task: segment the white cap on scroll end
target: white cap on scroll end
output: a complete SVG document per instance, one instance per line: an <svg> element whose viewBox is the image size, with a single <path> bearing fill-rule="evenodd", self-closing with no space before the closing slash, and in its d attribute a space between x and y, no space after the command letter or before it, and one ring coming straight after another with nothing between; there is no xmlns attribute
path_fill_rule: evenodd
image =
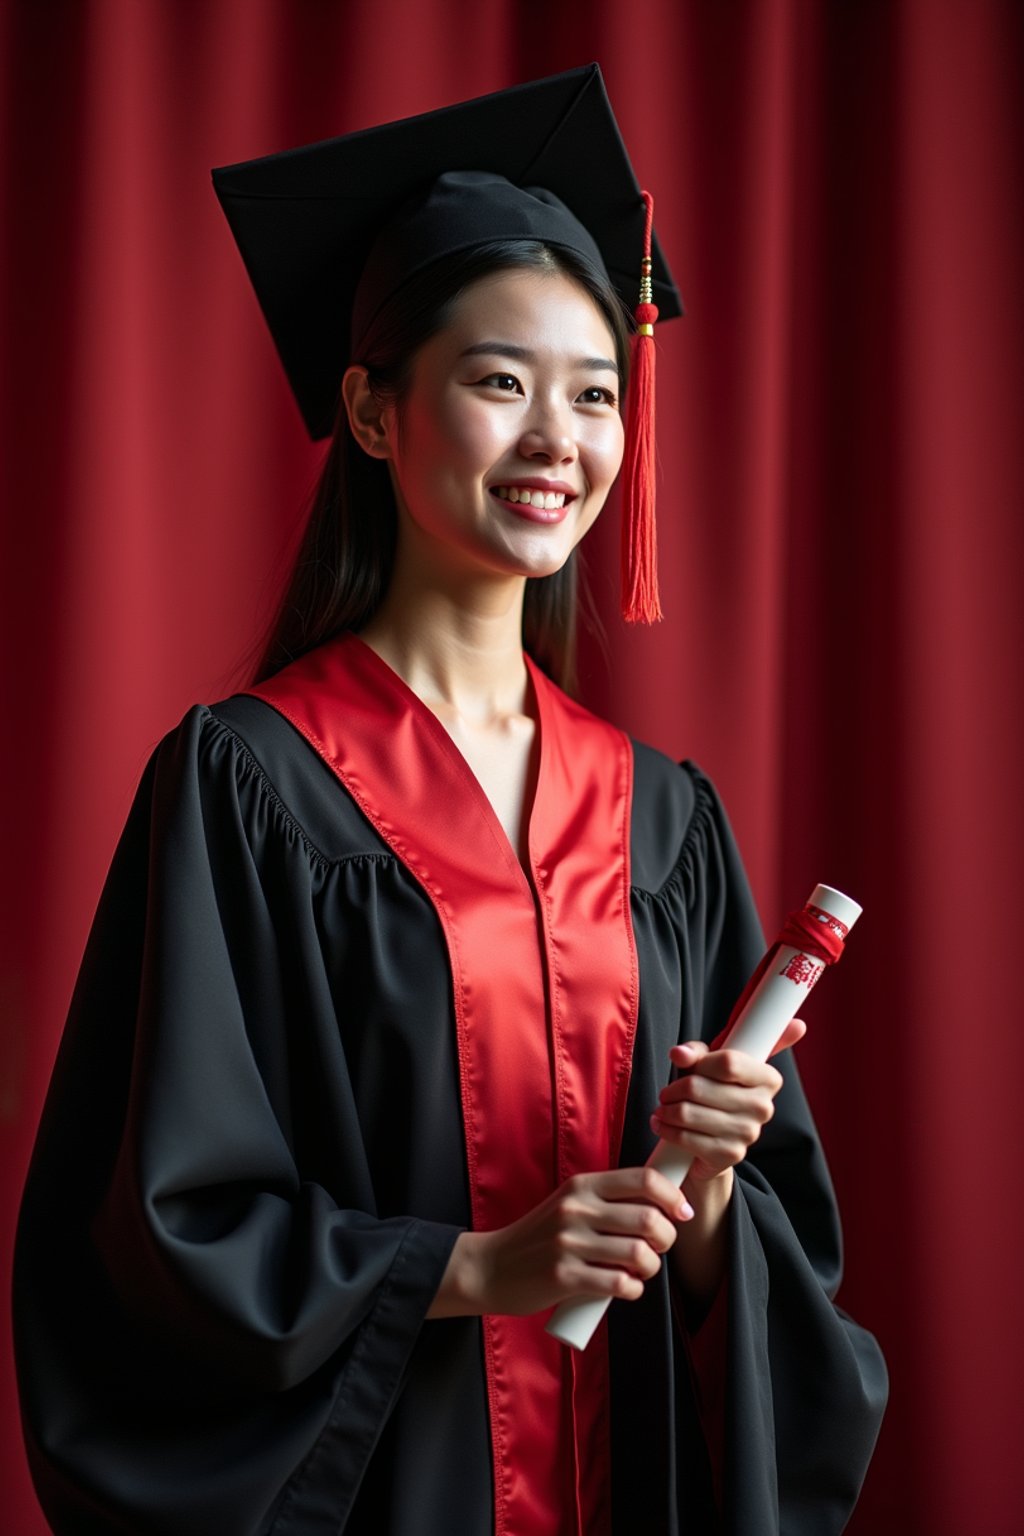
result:
<svg viewBox="0 0 1024 1536"><path fill-rule="evenodd" d="M814 889L807 904L820 908L839 921L847 930L851 929L863 911L860 905L847 896L835 889L826 885L819 884Z"/></svg>

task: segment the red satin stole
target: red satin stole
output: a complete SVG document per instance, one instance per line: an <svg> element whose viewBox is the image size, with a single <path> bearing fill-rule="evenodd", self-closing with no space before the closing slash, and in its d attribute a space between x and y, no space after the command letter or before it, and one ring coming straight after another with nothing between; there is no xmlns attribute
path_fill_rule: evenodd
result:
<svg viewBox="0 0 1024 1536"><path fill-rule="evenodd" d="M638 975L629 901L629 841L633 757L627 736L571 701L527 658L538 714L541 759L529 827L529 880L479 782L437 717L369 646L350 633L318 649L251 691L285 716L321 756L432 901L445 937L451 971L473 1229L490 1231L516 1220L574 1173L616 1166L636 1027ZM547 1313L524 1318L487 1316L483 1325L498 1536L596 1536L610 1531L608 1361L605 1325L579 1356L545 1334Z"/></svg>

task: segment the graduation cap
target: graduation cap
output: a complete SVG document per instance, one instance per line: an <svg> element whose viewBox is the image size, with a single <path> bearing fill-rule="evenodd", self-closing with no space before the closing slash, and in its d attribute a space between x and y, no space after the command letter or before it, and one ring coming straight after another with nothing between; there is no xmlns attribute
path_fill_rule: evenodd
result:
<svg viewBox="0 0 1024 1536"><path fill-rule="evenodd" d="M653 320L681 315L681 300L651 228L650 201L635 177L611 109L599 67L594 64L410 118L212 171L215 186L312 439L333 431L342 377L376 312L406 281L435 261L489 241L529 239L572 250L611 283L631 311L636 301L642 261L646 263L626 432L624 541L631 593L626 617L660 618L653 565Z"/></svg>

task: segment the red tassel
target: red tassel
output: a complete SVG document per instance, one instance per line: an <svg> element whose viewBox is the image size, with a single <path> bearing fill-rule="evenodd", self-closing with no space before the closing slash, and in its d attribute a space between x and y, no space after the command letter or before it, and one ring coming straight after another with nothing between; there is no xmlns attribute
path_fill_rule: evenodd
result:
<svg viewBox="0 0 1024 1536"><path fill-rule="evenodd" d="M623 467L622 572L622 611L626 622L652 622L662 618L658 589L655 508L655 349L652 331L659 312L651 300L651 240L653 221L653 199L647 191L642 193L647 208L640 300L634 314L638 329L633 339Z"/></svg>

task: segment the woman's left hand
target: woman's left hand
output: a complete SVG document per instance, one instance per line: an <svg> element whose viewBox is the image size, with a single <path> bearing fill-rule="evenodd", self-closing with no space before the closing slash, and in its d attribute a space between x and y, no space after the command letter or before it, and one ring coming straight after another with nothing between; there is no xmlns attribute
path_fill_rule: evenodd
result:
<svg viewBox="0 0 1024 1536"><path fill-rule="evenodd" d="M761 1063L745 1053L731 1048L714 1049L699 1040L671 1048L670 1060L683 1074L663 1088L651 1126L657 1135L694 1156L688 1181L704 1182L717 1177L741 1162L774 1112L774 1099L783 1083L782 1075L768 1063ZM789 1023L771 1055L794 1045L806 1033L806 1025L796 1018Z"/></svg>

